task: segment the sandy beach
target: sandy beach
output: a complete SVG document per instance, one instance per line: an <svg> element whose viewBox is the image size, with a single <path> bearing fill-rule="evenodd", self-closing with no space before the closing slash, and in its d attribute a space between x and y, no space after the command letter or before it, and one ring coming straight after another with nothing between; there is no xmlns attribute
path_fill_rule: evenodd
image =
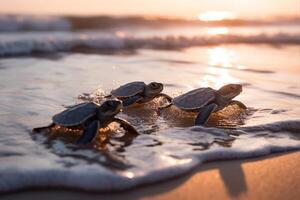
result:
<svg viewBox="0 0 300 200"><path fill-rule="evenodd" d="M219 1L205 0L197 1L167 0L163 1L129 0L99 0L83 1L57 0L49 1L27 0L25 5L23 0L0 0L0 199L86 200L93 199L115 200L124 199L172 200L201 199L300 200L300 41L300 0L275 1L271 0Z"/></svg>
<svg viewBox="0 0 300 200"><path fill-rule="evenodd" d="M54 199L58 200L63 199L73 199L71 200L81 199L150 199L148 200L165 199L220 199L270 199L274 200L278 199L295 200L299 198L300 194L300 168L298 167L300 163L300 151L281 154L275 154L268 156L259 158L239 160L214 162L205 164L187 175L160 183L145 186L123 192L115 193L93 193L64 190L30 190L2 195L1 200L18 199L42 199L47 200Z"/></svg>

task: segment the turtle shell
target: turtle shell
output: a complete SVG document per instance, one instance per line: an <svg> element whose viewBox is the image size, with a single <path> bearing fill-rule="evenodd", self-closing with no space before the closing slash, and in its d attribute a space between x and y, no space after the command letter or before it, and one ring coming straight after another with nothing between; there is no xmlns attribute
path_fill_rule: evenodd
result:
<svg viewBox="0 0 300 200"><path fill-rule="evenodd" d="M63 111L62 112L55 115L54 115L52 119L55 124L68 127L73 126L81 125L83 123L88 119L94 115L95 115L96 111L99 106L91 102L87 102L89 103L85 103L79 104L73 107Z"/></svg>
<svg viewBox="0 0 300 200"><path fill-rule="evenodd" d="M118 98L126 97L130 97L142 92L144 89L146 85L144 82L130 82L132 83L128 83L124 85L123 85L116 89L111 92L112 95Z"/></svg>
<svg viewBox="0 0 300 200"><path fill-rule="evenodd" d="M210 102L212 102L215 98L215 90L211 88L207 87L209 88L200 88L193 90L174 98L172 101L173 104L179 108L185 110L193 110L198 109L206 105Z"/></svg>

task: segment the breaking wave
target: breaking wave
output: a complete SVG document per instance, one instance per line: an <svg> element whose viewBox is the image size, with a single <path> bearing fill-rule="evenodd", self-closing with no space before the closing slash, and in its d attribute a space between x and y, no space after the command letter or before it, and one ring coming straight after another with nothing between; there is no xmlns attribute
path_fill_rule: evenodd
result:
<svg viewBox="0 0 300 200"><path fill-rule="evenodd" d="M237 35L233 34L210 36L193 36L189 37L184 35L180 36L162 36L142 37L138 37L114 34L87 33L75 33L61 32L59 33L53 33L37 34L33 33L16 35L12 38L5 38L0 40L0 56L8 56L23 55L37 53L72 52L77 52L96 51L100 53L109 51L112 52L143 49L161 49L174 50L188 47L227 44L258 44L281 45L300 45L300 34L288 34L282 33L271 35L264 34L252 35Z"/></svg>
<svg viewBox="0 0 300 200"><path fill-rule="evenodd" d="M56 140L50 145L51 153L41 148L24 149L20 148L12 148L5 144L1 150L1 156L7 156L7 161L1 164L0 169L0 192L14 191L19 189L51 187L58 188L73 188L91 191L115 191L128 189L140 185L148 184L184 174L188 172L196 166L208 161L229 159L246 158L267 155L276 152L282 152L300 149L299 133L300 127L300 120L283 121L267 124L230 130L214 128L197 127L183 128L174 128L166 130L156 135L143 134L134 139L131 145L126 147L125 154L131 165L120 170L113 170L100 163L111 163L110 159L103 152L94 152L88 149L72 149L61 141ZM36 140L42 143L46 138L41 135L36 135ZM24 160L22 165L18 164ZM90 162L95 160L100 162Z"/></svg>
<svg viewBox="0 0 300 200"><path fill-rule="evenodd" d="M0 15L0 32L4 32L23 31L42 31L63 30L69 30L72 26L70 22L66 19L61 17L47 16L41 16L19 15Z"/></svg>

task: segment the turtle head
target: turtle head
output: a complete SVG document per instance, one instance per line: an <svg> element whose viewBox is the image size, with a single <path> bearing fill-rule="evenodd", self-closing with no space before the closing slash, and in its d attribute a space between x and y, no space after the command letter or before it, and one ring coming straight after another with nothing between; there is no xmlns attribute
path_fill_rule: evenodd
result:
<svg viewBox="0 0 300 200"><path fill-rule="evenodd" d="M238 95L242 92L242 85L240 84L228 84L220 88L217 92L218 94L227 99L230 100L237 96Z"/></svg>
<svg viewBox="0 0 300 200"><path fill-rule="evenodd" d="M99 107L98 112L98 114L99 118L106 117L113 117L119 113L122 110L123 106L121 101L116 99L109 99L111 100L107 100Z"/></svg>
<svg viewBox="0 0 300 200"><path fill-rule="evenodd" d="M156 82L152 82L148 84L145 89L144 94L147 97L154 97L158 94L162 92L163 88L163 84L161 83Z"/></svg>

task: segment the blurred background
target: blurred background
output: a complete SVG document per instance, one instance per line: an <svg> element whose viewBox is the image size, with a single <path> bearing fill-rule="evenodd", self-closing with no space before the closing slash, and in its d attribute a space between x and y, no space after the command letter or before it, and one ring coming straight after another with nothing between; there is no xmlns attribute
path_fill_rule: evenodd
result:
<svg viewBox="0 0 300 200"><path fill-rule="evenodd" d="M188 0L184 1L178 0L162 0L164 1L154 0L150 1L146 0L112 0L108 2L103 0L91 0L87 2L82 0L53 0L49 2L46 2L42 0L29 0L25 1L21 0L2 0L0 10L2 13L23 14L40 14L47 15L47 14L62 15L124 15L161 16L168 17L175 17L189 19L196 19L207 11L223 11L230 12L232 17L253 18L279 16L294 16L299 15L300 4L298 0L276 0L278 1L268 0L261 1L255 0L203 0Z"/></svg>

